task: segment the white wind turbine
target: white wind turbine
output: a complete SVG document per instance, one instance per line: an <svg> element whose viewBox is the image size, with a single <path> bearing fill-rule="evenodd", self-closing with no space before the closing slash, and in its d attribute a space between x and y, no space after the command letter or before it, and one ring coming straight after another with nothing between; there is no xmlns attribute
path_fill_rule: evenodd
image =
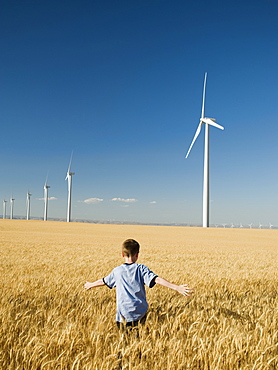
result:
<svg viewBox="0 0 278 370"><path fill-rule="evenodd" d="M51 186L47 185L48 176L47 176L44 186L44 221L47 221L47 217L48 205L48 190L50 187Z"/></svg>
<svg viewBox="0 0 278 370"><path fill-rule="evenodd" d="M202 107L200 122L195 133L195 135L192 141L188 151L185 158L187 158L195 142L201 131L202 125L205 124L205 131L204 154L204 167L203 188L203 227L209 227L209 125L213 126L222 130L225 128L215 122L217 121L213 118L209 118L205 117L205 99L206 87L207 73L205 73L204 82L203 92Z"/></svg>
<svg viewBox="0 0 278 370"><path fill-rule="evenodd" d="M3 202L3 219L7 218L6 217L6 206L7 200L4 199Z"/></svg>
<svg viewBox="0 0 278 370"><path fill-rule="evenodd" d="M29 189L27 193L26 205L27 209L27 213L26 220L29 220L30 218L30 198L32 194L29 192Z"/></svg>
<svg viewBox="0 0 278 370"><path fill-rule="evenodd" d="M15 198L14 200L13 196L11 196L10 201L10 219L13 219L13 210L14 202Z"/></svg>
<svg viewBox="0 0 278 370"><path fill-rule="evenodd" d="M72 175L75 175L75 173L71 172L70 169L71 169L72 155L73 154L72 152L69 165L67 173L65 180L68 180L68 199L67 216L67 222L70 222L71 220L71 201L72 183Z"/></svg>

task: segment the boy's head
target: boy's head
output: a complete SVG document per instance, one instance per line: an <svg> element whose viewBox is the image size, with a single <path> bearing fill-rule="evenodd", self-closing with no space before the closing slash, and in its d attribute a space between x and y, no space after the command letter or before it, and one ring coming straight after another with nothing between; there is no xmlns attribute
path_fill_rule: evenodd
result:
<svg viewBox="0 0 278 370"><path fill-rule="evenodd" d="M122 245L122 252L123 256L130 257L132 257L138 254L140 249L140 246L138 242L132 239L128 239L124 241Z"/></svg>

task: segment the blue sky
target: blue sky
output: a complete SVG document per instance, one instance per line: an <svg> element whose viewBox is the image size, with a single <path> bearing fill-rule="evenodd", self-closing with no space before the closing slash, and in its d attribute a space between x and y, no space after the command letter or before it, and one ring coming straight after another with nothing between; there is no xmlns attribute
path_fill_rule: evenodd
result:
<svg viewBox="0 0 278 370"><path fill-rule="evenodd" d="M278 0L216 1L153 0L131 1L37 1L2 1L0 19L0 111L1 133L0 158L0 199L8 199L14 194L14 215L26 215L26 190L31 192L31 216L43 216L43 187L47 173L50 187L49 217L66 218L67 186L65 177L71 153L73 151L72 169L73 173L72 218L117 221L202 223L203 131L196 142L188 158L184 158L199 122L204 73L208 72L206 104L206 116L215 117L225 130L211 129L210 144L210 223L229 223L278 224L278 124L277 120L278 52Z"/></svg>

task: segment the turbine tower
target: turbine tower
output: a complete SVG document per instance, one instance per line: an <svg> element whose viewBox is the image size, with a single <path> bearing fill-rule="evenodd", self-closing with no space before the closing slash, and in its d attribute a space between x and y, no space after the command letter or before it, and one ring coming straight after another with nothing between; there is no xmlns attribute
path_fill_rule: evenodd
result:
<svg viewBox="0 0 278 370"><path fill-rule="evenodd" d="M6 219L6 206L7 200L4 199L3 202L3 219Z"/></svg>
<svg viewBox="0 0 278 370"><path fill-rule="evenodd" d="M225 128L216 123L216 120L213 118L209 118L205 117L205 99L206 87L207 73L205 73L204 82L203 92L202 107L200 122L195 133L195 135L192 141L188 151L185 158L187 158L195 142L201 131L203 123L205 126L205 130L204 153L204 167L203 188L203 227L209 227L209 130L209 126L213 126L222 130Z"/></svg>
<svg viewBox="0 0 278 370"><path fill-rule="evenodd" d="M27 214L26 219L29 220L30 218L30 198L32 194L29 192L29 191L28 189L27 196L26 204L27 208Z"/></svg>
<svg viewBox="0 0 278 370"><path fill-rule="evenodd" d="M10 201L10 219L13 219L13 210L14 202L15 198L14 200L13 196L11 196Z"/></svg>
<svg viewBox="0 0 278 370"><path fill-rule="evenodd" d="M72 176L76 174L72 172L71 173L71 169L72 155L73 154L72 152L71 156L67 173L65 180L68 180L68 199L67 216L67 222L70 222L71 220L71 201L72 183Z"/></svg>
<svg viewBox="0 0 278 370"><path fill-rule="evenodd" d="M48 176L47 176L44 186L44 221L47 221L47 217L48 205L48 190L50 187L51 186L47 185Z"/></svg>

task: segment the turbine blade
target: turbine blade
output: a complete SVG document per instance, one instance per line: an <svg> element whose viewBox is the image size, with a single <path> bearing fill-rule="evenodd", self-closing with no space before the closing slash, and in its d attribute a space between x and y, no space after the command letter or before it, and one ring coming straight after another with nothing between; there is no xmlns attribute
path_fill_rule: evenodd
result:
<svg viewBox="0 0 278 370"><path fill-rule="evenodd" d="M45 186L47 186L48 178L49 172L47 172L47 174L45 182Z"/></svg>
<svg viewBox="0 0 278 370"><path fill-rule="evenodd" d="M70 171L72 161L73 152L73 150L71 154L68 170L68 174Z"/></svg>
<svg viewBox="0 0 278 370"><path fill-rule="evenodd" d="M224 130L224 127L216 123L213 119L207 118L203 118L202 121L203 122L213 126L222 130Z"/></svg>
<svg viewBox="0 0 278 370"><path fill-rule="evenodd" d="M201 120L198 126L193 139L190 146L185 158L187 158L196 140L200 133L202 125L202 121Z"/></svg>
<svg viewBox="0 0 278 370"><path fill-rule="evenodd" d="M205 74L204 81L203 94L202 105L202 109L201 118L204 118L205 103L205 99L206 85L207 75L207 71Z"/></svg>

